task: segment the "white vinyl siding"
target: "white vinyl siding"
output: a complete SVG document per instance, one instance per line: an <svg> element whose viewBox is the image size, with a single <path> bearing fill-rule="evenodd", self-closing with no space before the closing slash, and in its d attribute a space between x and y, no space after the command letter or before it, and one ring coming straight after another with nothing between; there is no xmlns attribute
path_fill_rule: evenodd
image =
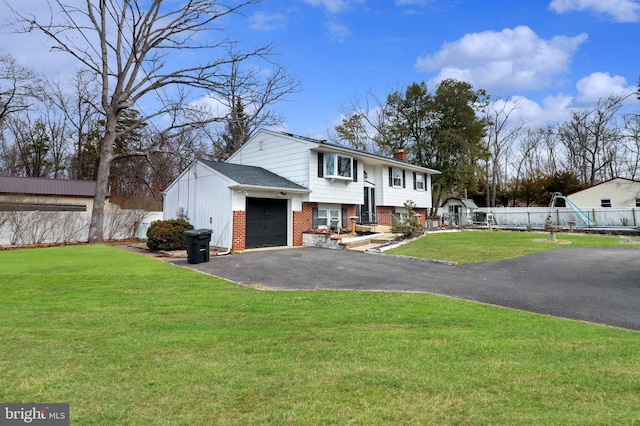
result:
<svg viewBox="0 0 640 426"><path fill-rule="evenodd" d="M211 245L228 248L230 239L231 219L231 192L228 186L235 183L224 176L207 167L198 161L185 171L165 192L164 198L163 219L174 219L178 217L180 212L187 216L187 221L197 229L212 229Z"/></svg>
<svg viewBox="0 0 640 426"><path fill-rule="evenodd" d="M413 172L410 170L405 170L405 188L396 186L397 183L394 178L390 187L389 174L389 166L377 166L375 171L376 181L376 204L382 206L403 206L406 201L413 200L417 208L429 208L432 206L431 193L431 176L427 174L427 180L425 184L426 191L417 191L413 189ZM397 167L391 168L402 170ZM394 176L392 171L392 178Z"/></svg>
<svg viewBox="0 0 640 426"><path fill-rule="evenodd" d="M227 162L237 164L256 166L261 167L285 178L304 187L309 187L309 148L311 144L303 140L288 136L266 131L260 131L238 151L230 157Z"/></svg>
<svg viewBox="0 0 640 426"><path fill-rule="evenodd" d="M319 177L318 169L319 165L318 156L318 152L311 152L311 158L308 163L310 166L310 183L309 188L312 192L309 195L309 201L323 203L352 204L362 204L364 201L363 186L363 168L360 160L354 157L353 160L358 162L357 171L358 176L351 179L333 179L324 176L324 171L321 173L324 177ZM356 168L352 165L352 171Z"/></svg>
<svg viewBox="0 0 640 426"><path fill-rule="evenodd" d="M616 178L594 186L567 196L570 200L580 208L595 208L602 207L602 200L609 200L612 208L632 207L636 207L636 199L640 198L640 182L620 178Z"/></svg>

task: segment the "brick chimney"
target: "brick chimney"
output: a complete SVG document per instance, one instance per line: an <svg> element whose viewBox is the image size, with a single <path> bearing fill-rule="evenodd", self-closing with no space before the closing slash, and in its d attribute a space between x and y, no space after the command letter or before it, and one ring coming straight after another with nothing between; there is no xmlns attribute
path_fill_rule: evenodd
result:
<svg viewBox="0 0 640 426"><path fill-rule="evenodd" d="M407 155L404 149L400 149L395 153L393 155L394 158L406 163L407 161Z"/></svg>

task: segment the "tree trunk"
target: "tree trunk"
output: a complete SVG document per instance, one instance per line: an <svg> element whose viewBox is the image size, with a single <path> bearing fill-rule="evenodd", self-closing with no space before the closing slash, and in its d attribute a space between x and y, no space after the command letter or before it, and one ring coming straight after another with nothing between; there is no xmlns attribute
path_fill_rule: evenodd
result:
<svg viewBox="0 0 640 426"><path fill-rule="evenodd" d="M105 134L101 143L101 152L96 181L96 190L89 231L88 243L99 243L104 241L104 213L105 201L108 191L110 168L113 156L113 145L116 138L117 113L113 112L108 112L107 117Z"/></svg>

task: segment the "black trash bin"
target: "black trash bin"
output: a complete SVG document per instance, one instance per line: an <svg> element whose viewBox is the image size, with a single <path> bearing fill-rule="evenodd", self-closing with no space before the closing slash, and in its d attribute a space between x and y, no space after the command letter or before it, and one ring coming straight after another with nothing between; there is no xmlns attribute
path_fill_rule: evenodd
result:
<svg viewBox="0 0 640 426"><path fill-rule="evenodd" d="M187 249L188 263L192 264L196 264L210 261L210 245L209 247L212 231L211 229L197 229L185 231L183 233Z"/></svg>

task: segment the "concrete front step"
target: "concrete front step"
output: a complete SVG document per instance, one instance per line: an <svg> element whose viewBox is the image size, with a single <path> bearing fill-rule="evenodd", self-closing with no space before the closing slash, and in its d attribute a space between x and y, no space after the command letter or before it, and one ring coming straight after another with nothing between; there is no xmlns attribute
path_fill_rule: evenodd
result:
<svg viewBox="0 0 640 426"><path fill-rule="evenodd" d="M371 243L381 244L385 244L391 241L393 241L397 238L395 234L385 234L382 236L371 239Z"/></svg>
<svg viewBox="0 0 640 426"><path fill-rule="evenodd" d="M380 244L376 244L371 243L357 246L347 247L348 250L366 252L367 250L376 248L380 246Z"/></svg>
<svg viewBox="0 0 640 426"><path fill-rule="evenodd" d="M396 239L395 234L384 234L380 233L378 234L373 234L369 236L355 237L346 237L342 239L341 246L347 249L351 249L361 251L365 251L369 248L371 248L386 244Z"/></svg>

